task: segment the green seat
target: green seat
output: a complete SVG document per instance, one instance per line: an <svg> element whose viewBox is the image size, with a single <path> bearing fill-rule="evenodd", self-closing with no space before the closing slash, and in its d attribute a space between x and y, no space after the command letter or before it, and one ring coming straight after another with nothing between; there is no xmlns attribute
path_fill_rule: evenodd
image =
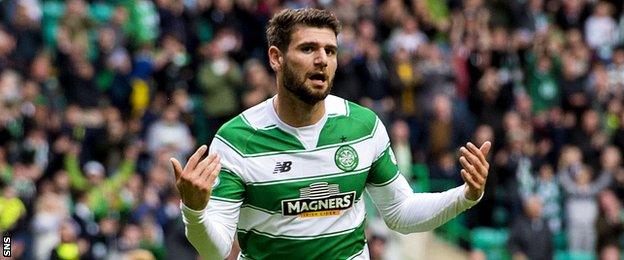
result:
<svg viewBox="0 0 624 260"><path fill-rule="evenodd" d="M555 252L555 260L593 260L597 259L596 255L592 252L578 251L571 251L559 250Z"/></svg>
<svg viewBox="0 0 624 260"><path fill-rule="evenodd" d="M57 29L58 19L64 14L66 5L63 1L44 1L42 7L43 12L42 15L42 32L45 44L49 46L54 46L56 42L56 35Z"/></svg>
<svg viewBox="0 0 624 260"><path fill-rule="evenodd" d="M510 259L509 253L507 249L507 243L509 236L509 232L506 228L501 229L497 229L484 227L479 227L473 229L470 233L470 240L473 248L481 250L485 253L488 260L493 259L497 260Z"/></svg>
<svg viewBox="0 0 624 260"><path fill-rule="evenodd" d="M498 229L483 227L473 228L470 235L471 237L472 246L479 249L487 249L499 247L505 247L509 236L509 231L506 229Z"/></svg>
<svg viewBox="0 0 624 260"><path fill-rule="evenodd" d="M567 247L567 237L565 232L563 231L559 231L559 232L553 235L553 242L555 250L565 250Z"/></svg>
<svg viewBox="0 0 624 260"><path fill-rule="evenodd" d="M56 45L56 36L58 25L56 21L52 22L49 22L43 23L42 30L44 41L46 45L52 47Z"/></svg>
<svg viewBox="0 0 624 260"><path fill-rule="evenodd" d="M200 19L197 25L197 31L198 37L201 42L207 42L211 40L213 38L214 30L212 26L209 22L204 19Z"/></svg>
<svg viewBox="0 0 624 260"><path fill-rule="evenodd" d="M447 241L456 245L459 245L461 241L469 241L470 237L470 231L467 227L465 223L466 215L464 214L460 214L435 230L435 233L440 237Z"/></svg>
<svg viewBox="0 0 624 260"><path fill-rule="evenodd" d="M59 18L64 14L65 10L65 3L62 1L44 1L42 6L43 12L43 19L50 19L55 20Z"/></svg>
<svg viewBox="0 0 624 260"><path fill-rule="evenodd" d="M496 206L493 211L493 219L496 226L508 226L510 221L509 220L509 214L508 210L501 206Z"/></svg>
<svg viewBox="0 0 624 260"><path fill-rule="evenodd" d="M101 2L93 4L92 4L89 9L90 15L95 21L99 23L103 23L108 21L112 15L114 11L114 7L108 4Z"/></svg>

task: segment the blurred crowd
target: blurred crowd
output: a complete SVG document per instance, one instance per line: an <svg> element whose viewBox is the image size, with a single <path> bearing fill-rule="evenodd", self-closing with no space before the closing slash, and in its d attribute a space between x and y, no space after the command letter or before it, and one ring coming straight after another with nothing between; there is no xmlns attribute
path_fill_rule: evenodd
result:
<svg viewBox="0 0 624 260"><path fill-rule="evenodd" d="M483 201L467 213L461 224L471 230L486 228L506 230L505 251L511 256L528 259L552 259L557 252L572 252L614 259L622 258L624 223L624 169L621 156L624 146L624 1L572 0L180 0L0 0L0 233L13 237L13 256L29 259L98 259L126 257L141 259L194 259L195 252L185 240L169 157L184 158L199 145L209 143L217 129L234 115L276 94L275 78L267 63L264 27L271 16L283 8L316 7L331 9L344 24L339 40L338 67L332 93L373 109L387 126L400 167L413 186L435 191L461 184L456 150L468 140L478 143L493 140L490 174ZM381 259L387 236L370 231L371 259ZM492 255L465 238L458 242L477 258Z"/></svg>

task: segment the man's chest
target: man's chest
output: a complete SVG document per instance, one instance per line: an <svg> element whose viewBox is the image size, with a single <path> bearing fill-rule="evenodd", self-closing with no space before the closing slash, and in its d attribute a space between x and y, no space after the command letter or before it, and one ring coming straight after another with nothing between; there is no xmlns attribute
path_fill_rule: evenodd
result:
<svg viewBox="0 0 624 260"><path fill-rule="evenodd" d="M280 153L267 156L261 156L248 158L244 161L242 178L245 183L245 199L244 204L281 214L285 216L317 216L321 214L333 215L353 206L363 192L371 165L374 159L373 153L366 150L364 145L342 145L325 149L294 153Z"/></svg>

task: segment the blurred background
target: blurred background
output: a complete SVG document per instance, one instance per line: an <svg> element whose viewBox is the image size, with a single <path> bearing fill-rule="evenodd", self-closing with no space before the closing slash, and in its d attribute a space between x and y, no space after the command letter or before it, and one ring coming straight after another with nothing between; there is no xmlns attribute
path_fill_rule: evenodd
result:
<svg viewBox="0 0 624 260"><path fill-rule="evenodd" d="M367 232L371 259L622 259L624 220L624 169L620 160L624 142L624 1L572 0L110 0L0 0L0 234L11 236L14 259L194 259L197 255L186 240L168 157L184 158L200 144L208 144L219 127L234 115L276 94L274 76L268 66L264 28L270 16L282 9L313 6L333 10L344 25L339 38L339 64L332 93L373 109L386 125L402 171L416 192L441 191L461 184L456 150L467 141L478 143L492 139L491 166L485 197L477 206L433 232L407 236L388 231L371 204L368 208L369 228Z"/></svg>

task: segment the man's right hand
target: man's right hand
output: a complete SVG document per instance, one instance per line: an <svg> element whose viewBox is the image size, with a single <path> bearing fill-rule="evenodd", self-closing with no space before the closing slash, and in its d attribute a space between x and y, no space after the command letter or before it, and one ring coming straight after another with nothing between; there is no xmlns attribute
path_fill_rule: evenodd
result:
<svg viewBox="0 0 624 260"><path fill-rule="evenodd" d="M205 209L210 197L212 191L212 187L220 171L221 167L218 154L212 154L201 160L207 149L207 145L202 145L189 159L184 169L176 158L170 158L175 174L176 186L184 204L191 209L199 211Z"/></svg>

